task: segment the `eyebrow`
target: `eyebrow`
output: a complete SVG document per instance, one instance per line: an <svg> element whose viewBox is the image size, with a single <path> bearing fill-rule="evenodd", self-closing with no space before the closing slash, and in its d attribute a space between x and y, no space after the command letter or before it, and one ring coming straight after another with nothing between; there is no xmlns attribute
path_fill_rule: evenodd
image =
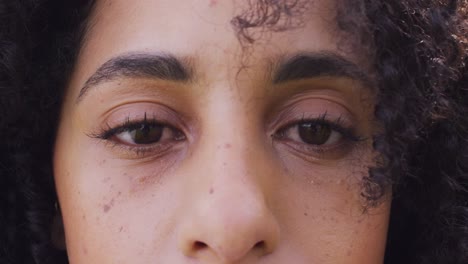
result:
<svg viewBox="0 0 468 264"><path fill-rule="evenodd" d="M192 72L187 62L187 61L179 59L172 55L168 54L126 54L111 59L100 66L96 72L90 76L81 89L76 101L80 102L92 88L103 82L111 81L112 79L122 77L141 77L173 81L184 82L191 80L192 76Z"/></svg>
<svg viewBox="0 0 468 264"><path fill-rule="evenodd" d="M344 77L360 81L367 85L371 85L371 77L356 64L345 58L335 53L300 53L283 61L278 64L279 65L273 75L273 83L278 84L305 79L323 77Z"/></svg>
<svg viewBox="0 0 468 264"><path fill-rule="evenodd" d="M115 78L124 77L141 77L182 82L189 82L193 77L192 70L187 60L180 59L173 55L169 54L144 54L127 54L112 58L100 66L96 72L90 76L81 89L76 101L78 103L86 96L91 89L101 83L110 81ZM279 61L272 77L273 84L278 84L306 79L322 77L345 77L360 81L366 85L371 85L371 78L356 64L337 54L326 52L312 53L300 53Z"/></svg>

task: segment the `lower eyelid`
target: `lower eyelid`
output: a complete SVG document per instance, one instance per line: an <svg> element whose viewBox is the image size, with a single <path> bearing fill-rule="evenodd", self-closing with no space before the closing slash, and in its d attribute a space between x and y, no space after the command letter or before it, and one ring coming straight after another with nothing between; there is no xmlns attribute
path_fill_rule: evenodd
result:
<svg viewBox="0 0 468 264"><path fill-rule="evenodd" d="M288 148L302 157L307 160L311 159L314 160L333 160L340 159L344 157L349 153L356 147L354 142L349 142L343 141L339 143L332 146L326 146L308 145L304 143L300 143L289 141L277 142L284 145Z"/></svg>
<svg viewBox="0 0 468 264"><path fill-rule="evenodd" d="M118 157L118 158L131 160L135 159L158 159L167 155L170 151L175 150L184 143L181 141L163 142L154 144L146 145L132 145L120 144L113 141L107 140L103 140L104 146L114 153L112 154Z"/></svg>

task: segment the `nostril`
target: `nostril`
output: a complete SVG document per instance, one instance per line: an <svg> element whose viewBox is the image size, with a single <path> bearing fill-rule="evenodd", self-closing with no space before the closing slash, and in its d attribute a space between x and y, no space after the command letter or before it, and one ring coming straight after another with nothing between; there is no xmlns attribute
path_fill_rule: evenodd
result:
<svg viewBox="0 0 468 264"><path fill-rule="evenodd" d="M202 250L208 247L206 243L199 241L195 241L193 245L193 250L196 251ZM260 249L264 249L266 246L264 241L260 241L256 243L253 248Z"/></svg>
<svg viewBox="0 0 468 264"><path fill-rule="evenodd" d="M207 247L207 244L203 243L205 242L196 241L193 246L193 250L196 251L201 250Z"/></svg>

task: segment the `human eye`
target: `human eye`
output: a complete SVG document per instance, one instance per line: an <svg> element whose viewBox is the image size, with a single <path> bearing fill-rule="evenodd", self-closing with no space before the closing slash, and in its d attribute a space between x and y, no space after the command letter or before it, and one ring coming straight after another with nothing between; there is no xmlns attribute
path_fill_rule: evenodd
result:
<svg viewBox="0 0 468 264"><path fill-rule="evenodd" d="M292 121L280 128L273 136L274 139L287 145L302 154L318 158L338 158L349 152L354 143L362 141L364 139L356 135L354 129L345 125L341 118L334 120L329 117L325 114L317 118L300 118L302 119Z"/></svg>
<svg viewBox="0 0 468 264"><path fill-rule="evenodd" d="M117 147L128 152L133 152L139 154L143 154L151 152L156 154L160 154L168 150L177 143L185 140L185 134L174 126L166 122L160 121L154 117L148 118L145 112L143 119L136 119L132 120L128 118L121 124L114 126L109 126L96 136L95 137L112 144L113 147Z"/></svg>

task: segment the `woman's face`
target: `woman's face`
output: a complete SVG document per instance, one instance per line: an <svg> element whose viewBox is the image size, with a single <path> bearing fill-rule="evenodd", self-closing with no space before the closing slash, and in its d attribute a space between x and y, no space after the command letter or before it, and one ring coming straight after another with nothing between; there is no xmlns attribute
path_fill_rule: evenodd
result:
<svg viewBox="0 0 468 264"><path fill-rule="evenodd" d="M55 147L54 166L56 184L65 227L66 245L71 263L340 263L375 264L383 262L390 203L387 198L379 205L365 210L366 201L362 197L362 182L375 158L371 145L373 102L365 56L336 43L347 43L335 25L334 3L327 1L308 2L293 14L289 29L281 31L259 27L249 32L255 41L252 45L242 39L231 22L236 15L255 10L245 1L195 1L143 0L137 1L98 1L89 21L89 27L71 79L68 85ZM284 11L275 29L288 22Z"/></svg>

